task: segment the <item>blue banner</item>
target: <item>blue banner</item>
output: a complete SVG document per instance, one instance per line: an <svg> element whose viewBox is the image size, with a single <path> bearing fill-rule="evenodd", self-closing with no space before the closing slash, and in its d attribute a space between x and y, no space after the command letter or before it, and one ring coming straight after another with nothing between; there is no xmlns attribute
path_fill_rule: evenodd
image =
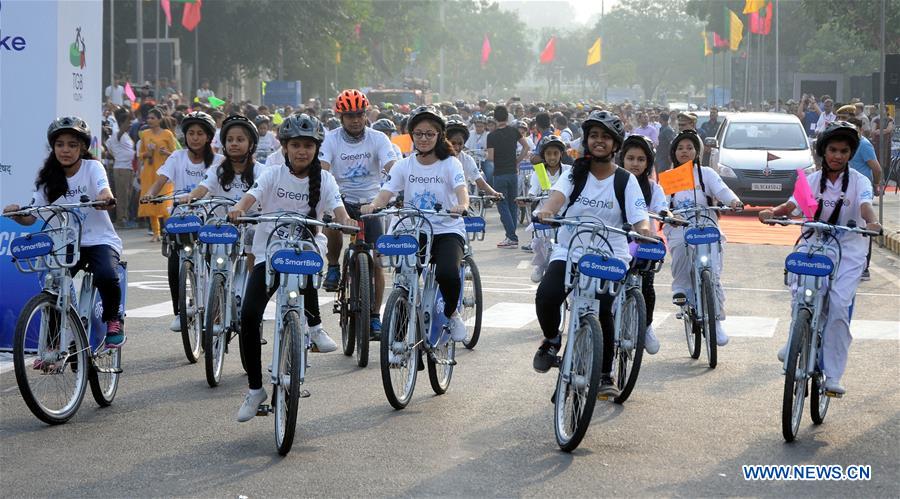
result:
<svg viewBox="0 0 900 499"><path fill-rule="evenodd" d="M381 235L378 239L375 245L376 250L382 255L387 256L402 256L415 254L418 250L419 246L418 241L412 235Z"/></svg>
<svg viewBox="0 0 900 499"><path fill-rule="evenodd" d="M788 272L801 275L820 276L828 276L834 271L834 264L830 258L823 254L810 254L799 252L788 254L785 261L785 267Z"/></svg>
<svg viewBox="0 0 900 499"><path fill-rule="evenodd" d="M21 273L14 265L10 252L11 242L15 239L38 231L40 224L36 223L30 226L23 226L5 217L0 217L0 279L4 290L15 290L15 292L8 292L0 293L0 350L12 350L15 326L21 309L28 300L41 291L39 273Z"/></svg>
<svg viewBox="0 0 900 499"><path fill-rule="evenodd" d="M589 277L613 281L622 281L626 276L628 269L628 265L622 260L615 257L608 257L595 254L587 254L582 256L578 263L578 268L579 272Z"/></svg>

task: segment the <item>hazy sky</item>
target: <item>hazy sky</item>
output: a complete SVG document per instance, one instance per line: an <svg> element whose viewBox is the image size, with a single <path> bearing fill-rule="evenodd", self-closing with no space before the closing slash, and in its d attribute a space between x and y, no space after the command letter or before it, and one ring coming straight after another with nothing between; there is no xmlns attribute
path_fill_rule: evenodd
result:
<svg viewBox="0 0 900 499"><path fill-rule="evenodd" d="M498 0L502 8L517 11L525 23L532 27L552 25L569 26L573 24L593 24L600 15L602 6L607 13L619 0Z"/></svg>

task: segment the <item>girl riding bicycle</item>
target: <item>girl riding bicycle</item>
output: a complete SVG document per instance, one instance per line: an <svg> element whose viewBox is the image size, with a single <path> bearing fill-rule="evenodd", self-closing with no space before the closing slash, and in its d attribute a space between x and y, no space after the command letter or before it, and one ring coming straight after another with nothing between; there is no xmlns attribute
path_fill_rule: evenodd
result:
<svg viewBox="0 0 900 499"><path fill-rule="evenodd" d="M849 162L859 147L860 141L858 130L848 122L836 121L828 125L818 136L816 143L816 154L822 158L821 168L807 178L810 188L817 201L817 206L813 219L817 221L825 221L829 224L846 226L852 221L865 220L867 230L879 232L881 228L872 205L873 195L872 185L864 175L849 167ZM868 244L863 235L847 232L840 232L837 237L841 244L841 259L838 272L830 284L828 292L828 309L822 336L822 367L826 378L825 391L840 394L846 393L840 382L846 367L849 348L852 338L849 329L850 315L855 296L866 262ZM759 220L764 221L772 218L797 214L797 200L793 198L773 209L762 210L759 214ZM778 351L778 359L783 362L787 349L787 344Z"/></svg>
<svg viewBox="0 0 900 499"><path fill-rule="evenodd" d="M321 220L326 213L333 213L336 221L347 226L352 224L342 203L339 188L331 173L322 170L318 156L323 137L323 128L318 119L304 114L290 116L281 124L278 135L285 155L285 165L267 168L228 215L234 221L258 204L262 213L282 211L294 212ZM271 223L260 224L254 234L252 250L256 262L248 278L241 314L240 348L246 361L249 390L236 416L239 422L249 421L256 415L258 406L268 397L262 385L261 351L260 344L262 319L266 305L278 287L278 276L270 289L266 285L266 256L267 242L272 231ZM322 328L317 291L310 279L303 291L306 317L314 352L332 352L338 347ZM316 241L323 255L324 251L324 236L317 236Z"/></svg>
<svg viewBox="0 0 900 499"><path fill-rule="evenodd" d="M117 269L122 251L122 242L115 230L107 211L115 210L115 200L110 189L105 167L88 152L92 137L88 124L79 117L60 117L51 123L47 132L47 140L52 150L37 174L31 206L79 203L83 195L94 201L109 201L108 206L92 210L77 209L81 222L81 236L80 259L70 271L73 276L79 271L89 266L94 278L94 285L99 292L103 307L102 320L107 324L106 348L119 348L127 341L122 328L122 319L119 313L121 294ZM32 225L37 219L33 216L17 216L12 218L22 225ZM4 212L18 211L19 205L13 204L4 208ZM42 367L38 358L33 366L37 369Z"/></svg>
<svg viewBox="0 0 900 499"><path fill-rule="evenodd" d="M549 193L551 186L564 174L568 174L571 165L565 165L561 162L566 152L566 144L556 135L546 135L538 144L538 155L542 161L534 166L534 170L531 174L530 188L528 195L534 197ZM548 265L553 242L546 231L540 231L533 239L530 246L533 252L531 280L536 283L540 282ZM537 205L537 211L545 204L546 200L541 200ZM522 201L519 206L524 206L526 202Z"/></svg>
<svg viewBox="0 0 900 499"><path fill-rule="evenodd" d="M381 191L371 204L361 207L362 214L369 214L376 210L384 208L394 195L401 195L415 208L431 210L438 204L448 208L449 212L463 214L468 208L468 196L465 177L460 162L451 155L452 146L446 141L446 121L432 106L421 106L412 111L408 124L409 132L413 139L415 154L401 160L394 165ZM431 258L436 264L435 278L444 301L444 313L447 317L452 341L463 341L466 337L465 325L457 310L461 287L459 268L463 258L466 238L465 223L461 217L442 217L426 215L434 230Z"/></svg>
<svg viewBox="0 0 900 499"><path fill-rule="evenodd" d="M192 112L182 120L181 129L184 135L187 148L176 151L170 154L163 165L156 171L157 179L141 199L144 204L158 195L165 185L171 182L174 187L174 192L188 192L195 188L205 176L208 168L222 162L223 156L214 154L211 145L215 130L215 121L204 112ZM168 253L168 281L175 316L169 330L177 332L181 330L178 307L179 297L179 252L176 248Z"/></svg>
<svg viewBox="0 0 900 499"><path fill-rule="evenodd" d="M454 120L448 120L446 127L446 133L447 139L452 147L451 154L459 160L462 166L467 182L473 183L488 196L502 197L501 193L495 190L488 184L473 158L466 152L463 149L468 140L470 132L467 126L462 121Z"/></svg>
<svg viewBox="0 0 900 499"><path fill-rule="evenodd" d="M624 126L618 117L606 111L595 111L582 123L584 156L576 160L569 175L562 176L552 187L550 197L537 214L539 220L550 220L563 210L563 217L601 221L608 226L621 227L626 223L633 225L633 230L644 235L651 235L645 203L637 179L627 172L617 173L617 167L613 161L624 140ZM558 243L551 253L549 266L541 281L535 299L536 313L545 338L534 357L533 366L537 372L545 373L555 364L561 343L560 325L561 321L560 307L566 299L565 278L570 266L574 265L581 256L580 251L573 251L574 261L567 261L568 247L573 234L572 227L562 227L558 233ZM599 319L603 334L603 355L601 369L601 384L599 393L614 397L619 393L611 372L613 359L615 326L612 311L614 296L603 294L598 296L600 307ZM628 262L631 258L625 236L609 234L608 239L615 257ZM628 176L623 193L615 193L616 177L623 174ZM619 197L624 199L624 206L620 206Z"/></svg>
<svg viewBox="0 0 900 499"><path fill-rule="evenodd" d="M630 135L624 142L619 157L618 163L637 178L648 211L654 213L665 212L667 207L665 195L660 185L649 177L655 156L652 142L649 138L639 135ZM659 351L659 342L654 332L652 325L656 297L654 289L654 272L642 272L642 294L644 298L646 307L646 320L647 326L644 344L646 351L652 355ZM656 229L651 225L651 231L656 235Z"/></svg>
<svg viewBox="0 0 900 499"><path fill-rule="evenodd" d="M702 141L694 129L685 129L678 133L671 143L670 156L674 167L690 162L693 172L695 185L694 189L674 193L670 198L669 204L672 209L715 206L717 200L735 208L744 206L739 198L725 183L716 171L708 167L700 167L700 160L702 153ZM680 307L688 300L692 287L692 261L684 242L684 228L665 225L664 232L672 258L671 262L673 302ZM719 315L716 319L716 341L718 346L725 346L730 341L721 323L725 318L725 295L719 279L723 266L723 256L715 246L712 253L713 259L711 267L716 275L715 284ZM724 251L725 238L723 234L721 242Z"/></svg>

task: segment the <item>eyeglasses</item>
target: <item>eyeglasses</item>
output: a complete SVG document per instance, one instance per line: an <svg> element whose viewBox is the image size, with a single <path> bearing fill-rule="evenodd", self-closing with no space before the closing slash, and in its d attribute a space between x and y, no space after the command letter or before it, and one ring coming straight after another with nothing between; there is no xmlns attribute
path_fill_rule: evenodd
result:
<svg viewBox="0 0 900 499"><path fill-rule="evenodd" d="M427 132L415 131L412 134L414 138L419 140L423 139L427 139L429 140L435 138L438 134L432 131Z"/></svg>

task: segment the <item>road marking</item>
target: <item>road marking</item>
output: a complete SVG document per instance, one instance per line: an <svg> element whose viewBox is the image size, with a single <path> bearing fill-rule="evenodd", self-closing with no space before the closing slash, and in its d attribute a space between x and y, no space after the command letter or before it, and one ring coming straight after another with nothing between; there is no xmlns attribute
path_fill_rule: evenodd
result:
<svg viewBox="0 0 900 499"><path fill-rule="evenodd" d="M159 303L128 310L126 310L126 318L157 318L172 315L172 305L171 300Z"/></svg>
<svg viewBox="0 0 900 499"><path fill-rule="evenodd" d="M482 328L495 328L516 329L521 328L536 320L535 309L533 304L514 303L505 302L494 305L485 310L482 315ZM468 325L474 325L474 318L470 318L466 323Z"/></svg>
<svg viewBox="0 0 900 499"><path fill-rule="evenodd" d="M150 249L135 248L133 249L124 249L123 251L123 255L126 256L130 256L148 252L155 251Z"/></svg>
<svg viewBox="0 0 900 499"><path fill-rule="evenodd" d="M896 279L896 276L886 269L877 264L873 262L870 262L869 269L873 271L884 278L888 282L893 284L898 287L900 287L900 280Z"/></svg>
<svg viewBox="0 0 900 499"><path fill-rule="evenodd" d="M851 334L854 340L900 340L900 321L885 321L863 320L852 320L850 324Z"/></svg>
<svg viewBox="0 0 900 499"><path fill-rule="evenodd" d="M523 260L518 263L517 268L519 270L523 270L528 269L531 265L530 261L526 260Z"/></svg>
<svg viewBox="0 0 900 499"><path fill-rule="evenodd" d="M773 336L779 321L778 318L751 316L728 316L722 323L726 332L729 336L742 337L749 337L768 338Z"/></svg>

